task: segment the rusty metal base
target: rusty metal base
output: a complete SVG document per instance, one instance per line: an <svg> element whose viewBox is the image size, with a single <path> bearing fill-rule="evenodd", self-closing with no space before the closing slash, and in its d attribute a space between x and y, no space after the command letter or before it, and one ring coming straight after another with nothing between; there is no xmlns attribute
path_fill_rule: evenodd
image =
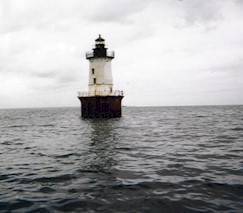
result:
<svg viewBox="0 0 243 213"><path fill-rule="evenodd" d="M110 118L121 117L122 112L121 108L121 103L123 96L89 96L85 97L77 97L80 99L81 103L81 113L83 118Z"/></svg>

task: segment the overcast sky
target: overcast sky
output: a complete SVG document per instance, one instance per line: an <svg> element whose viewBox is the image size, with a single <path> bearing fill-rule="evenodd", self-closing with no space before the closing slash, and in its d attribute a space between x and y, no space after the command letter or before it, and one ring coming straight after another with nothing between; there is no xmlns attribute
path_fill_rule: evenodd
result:
<svg viewBox="0 0 243 213"><path fill-rule="evenodd" d="M84 0L0 0L0 108L21 107L80 106L76 91L88 89L88 71L89 63L85 58L85 52L91 50L95 40L100 33L106 40L108 48L115 51L116 56L112 63L114 89L124 90L125 94L123 104L130 106L192 105L243 104L243 0Z"/></svg>

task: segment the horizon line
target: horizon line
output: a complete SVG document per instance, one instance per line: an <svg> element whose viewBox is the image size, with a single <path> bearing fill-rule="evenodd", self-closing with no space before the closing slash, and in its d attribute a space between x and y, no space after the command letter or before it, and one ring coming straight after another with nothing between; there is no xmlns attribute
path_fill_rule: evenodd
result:
<svg viewBox="0 0 243 213"><path fill-rule="evenodd" d="M243 106L243 104L192 104L190 105L124 105L121 107L199 107L222 106ZM0 107L0 110L11 109L39 109L56 108L78 108L81 106L46 106L38 107L34 106L32 107L10 107L8 108L4 107Z"/></svg>

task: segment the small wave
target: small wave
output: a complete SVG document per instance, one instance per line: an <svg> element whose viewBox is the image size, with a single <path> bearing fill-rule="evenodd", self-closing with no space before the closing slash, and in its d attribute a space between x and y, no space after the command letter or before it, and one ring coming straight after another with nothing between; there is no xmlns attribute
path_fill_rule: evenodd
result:
<svg viewBox="0 0 243 213"><path fill-rule="evenodd" d="M53 124L45 124L41 125L37 125L40 127L55 127L55 125Z"/></svg>
<svg viewBox="0 0 243 213"><path fill-rule="evenodd" d="M4 202L5 203L0 203L0 207L3 207L0 209L12 210L18 209L25 208L32 206L34 203L31 201L23 199L18 199L12 203L8 203Z"/></svg>
<svg viewBox="0 0 243 213"><path fill-rule="evenodd" d="M80 169L76 170L78 173L98 173L99 171L92 169Z"/></svg>
<svg viewBox="0 0 243 213"><path fill-rule="evenodd" d="M11 179L7 182L16 182L16 181L20 184L27 184L35 182L40 183L47 183L51 182L52 183L63 182L68 181L76 177L72 176L74 175L69 174L65 174L63 175L56 176L50 177L45 177L33 178L35 179L31 178L22 178L24 177L19 178Z"/></svg>
<svg viewBox="0 0 243 213"><path fill-rule="evenodd" d="M132 150L130 147L118 147L115 149L119 150L123 150L127 151Z"/></svg>
<svg viewBox="0 0 243 213"><path fill-rule="evenodd" d="M43 207L39 207L32 210L28 211L25 212L28 213L48 213L52 212L47 209L49 208Z"/></svg>
<svg viewBox="0 0 243 213"><path fill-rule="evenodd" d="M38 190L43 193L49 193L57 191L56 190L50 187L42 187Z"/></svg>
<svg viewBox="0 0 243 213"><path fill-rule="evenodd" d="M217 188L223 191L225 191L229 190L235 193L239 196L243 196L243 185L237 184L232 184L222 183L212 182L208 182L210 183L205 183L206 186L211 188L215 188L215 189Z"/></svg>
<svg viewBox="0 0 243 213"><path fill-rule="evenodd" d="M216 194L219 198L221 195L225 197L226 195L230 196L231 199L233 194L234 196L238 197L242 197L243 195L243 185L239 184L236 184L220 183L209 180L187 180L180 183L186 188L194 186L192 187L195 187L196 185L197 190L201 192L202 193L206 192L206 194L210 193L211 195ZM220 194L223 192L225 192L225 194Z"/></svg>
<svg viewBox="0 0 243 213"><path fill-rule="evenodd" d="M35 153L36 152L31 152L30 154L43 157L45 156L49 156L48 155L41 152Z"/></svg>
<svg viewBox="0 0 243 213"><path fill-rule="evenodd" d="M18 145L23 145L24 144L24 140L23 142L21 138L13 138L15 139L3 141L1 144L6 145L13 145L11 144Z"/></svg>
<svg viewBox="0 0 243 213"><path fill-rule="evenodd" d="M26 127L30 127L30 125L8 125L10 126L6 126L6 128L19 128Z"/></svg>
<svg viewBox="0 0 243 213"><path fill-rule="evenodd" d="M76 153L67 153L69 154L56 155L53 157L58 158L67 158L71 156L80 156L80 154Z"/></svg>
<svg viewBox="0 0 243 213"><path fill-rule="evenodd" d="M209 116L197 115L199 116L195 116L195 117L200 118L208 117Z"/></svg>
<svg viewBox="0 0 243 213"><path fill-rule="evenodd" d="M36 182L44 183L49 182L61 182L70 180L74 178L74 176L70 174L64 174L62 175L50 177L43 177L37 178L32 181Z"/></svg>
<svg viewBox="0 0 243 213"><path fill-rule="evenodd" d="M231 130L236 131L243 131L243 128L241 127L234 127L236 128L232 128Z"/></svg>
<svg viewBox="0 0 243 213"><path fill-rule="evenodd" d="M84 199L82 201L81 199L77 200L63 199L65 200L60 200L59 202L54 205L53 204L53 208L59 211L68 211L68 212L72 211L77 210L81 212L81 211L85 211L93 209L93 210L96 209L102 205L102 203L97 201Z"/></svg>
<svg viewBox="0 0 243 213"><path fill-rule="evenodd" d="M220 135L216 137L217 141L220 142L227 142L228 140L232 140L239 139L237 137L229 135Z"/></svg>
<svg viewBox="0 0 243 213"><path fill-rule="evenodd" d="M5 180L10 178L10 176L9 175L3 174L4 175L0 175L0 180Z"/></svg>
<svg viewBox="0 0 243 213"><path fill-rule="evenodd" d="M9 141L4 141L0 144L5 145L11 145L12 143L12 142L8 140Z"/></svg>

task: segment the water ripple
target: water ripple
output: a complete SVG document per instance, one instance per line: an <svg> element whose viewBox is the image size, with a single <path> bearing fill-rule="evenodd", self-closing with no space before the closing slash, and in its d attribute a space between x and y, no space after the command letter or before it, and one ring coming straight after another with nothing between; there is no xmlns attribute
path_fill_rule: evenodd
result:
<svg viewBox="0 0 243 213"><path fill-rule="evenodd" d="M76 108L0 110L0 129L1 133L0 144L0 212L41 212L45 213L74 212L120 212L242 212L243 206L243 146L242 142L243 130L243 106L214 106L206 107L125 107L123 113L123 118L102 120L80 119L80 110Z"/></svg>

